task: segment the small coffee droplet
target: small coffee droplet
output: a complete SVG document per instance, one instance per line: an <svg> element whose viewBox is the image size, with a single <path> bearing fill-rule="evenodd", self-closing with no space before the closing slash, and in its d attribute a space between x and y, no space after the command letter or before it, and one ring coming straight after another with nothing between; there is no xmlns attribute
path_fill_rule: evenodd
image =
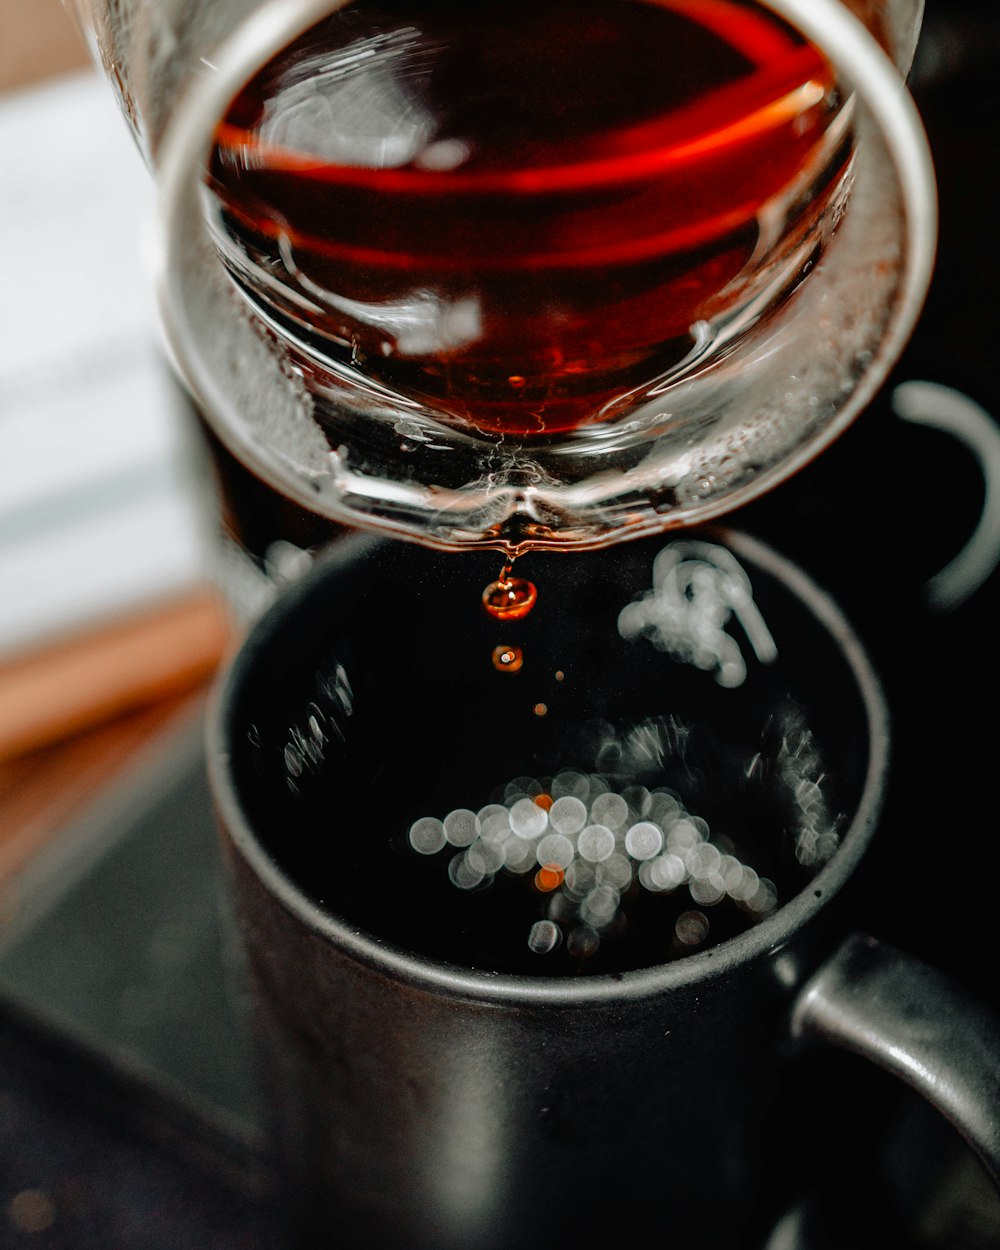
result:
<svg viewBox="0 0 1000 1250"><path fill-rule="evenodd" d="M515 672L519 671L523 664L523 654L520 648L511 646L501 645L493 649L492 660L494 666L498 671Z"/></svg>
<svg viewBox="0 0 1000 1250"><path fill-rule="evenodd" d="M537 598L537 590L534 584L524 579L502 575L500 579L489 584L483 591L482 599L485 610L493 617L500 620L516 620L525 616L532 610Z"/></svg>

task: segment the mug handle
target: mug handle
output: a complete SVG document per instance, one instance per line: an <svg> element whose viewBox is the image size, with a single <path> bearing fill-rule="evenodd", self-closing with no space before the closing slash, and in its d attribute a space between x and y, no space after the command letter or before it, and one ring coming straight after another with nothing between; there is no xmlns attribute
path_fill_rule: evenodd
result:
<svg viewBox="0 0 1000 1250"><path fill-rule="evenodd" d="M909 1084L953 1124L979 1157L996 1186L1000 1189L1000 1021L990 1009L979 1003L951 978L916 959L862 934L851 935L800 991L790 1023L794 1041L820 1040L860 1055Z"/></svg>
<svg viewBox="0 0 1000 1250"><path fill-rule="evenodd" d="M926 605L934 613L945 614L958 608L984 584L1000 562L1000 428L990 413L961 392L934 382L914 380L897 385L892 392L892 409L897 417L912 424L923 425L949 435L965 446L977 461L983 478L984 496L982 510L974 532L954 558L925 584L924 593Z"/></svg>

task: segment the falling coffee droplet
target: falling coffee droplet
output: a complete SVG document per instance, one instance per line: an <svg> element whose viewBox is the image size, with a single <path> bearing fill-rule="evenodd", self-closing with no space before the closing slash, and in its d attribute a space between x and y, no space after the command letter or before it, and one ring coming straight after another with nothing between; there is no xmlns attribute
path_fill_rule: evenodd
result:
<svg viewBox="0 0 1000 1250"><path fill-rule="evenodd" d="M513 672L519 671L523 664L523 654L520 648L512 646L502 645L493 649L492 660L494 666L498 671Z"/></svg>
<svg viewBox="0 0 1000 1250"><path fill-rule="evenodd" d="M483 591L482 600L485 611L498 620L515 620L523 618L532 610L537 599L537 590L534 584L528 580L511 576L511 565L507 563L496 581L490 583Z"/></svg>

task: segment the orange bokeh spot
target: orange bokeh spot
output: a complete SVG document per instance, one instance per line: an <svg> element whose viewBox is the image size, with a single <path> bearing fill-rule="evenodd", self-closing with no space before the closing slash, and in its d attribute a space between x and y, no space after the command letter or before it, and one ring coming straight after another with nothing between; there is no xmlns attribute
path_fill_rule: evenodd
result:
<svg viewBox="0 0 1000 1250"><path fill-rule="evenodd" d="M565 875L563 869L555 864L546 864L539 869L535 876L535 883L538 889L543 892L552 892L562 884Z"/></svg>
<svg viewBox="0 0 1000 1250"><path fill-rule="evenodd" d="M547 811L552 807L554 801L551 795L546 793L542 793L534 797L534 803L541 808Z"/></svg>

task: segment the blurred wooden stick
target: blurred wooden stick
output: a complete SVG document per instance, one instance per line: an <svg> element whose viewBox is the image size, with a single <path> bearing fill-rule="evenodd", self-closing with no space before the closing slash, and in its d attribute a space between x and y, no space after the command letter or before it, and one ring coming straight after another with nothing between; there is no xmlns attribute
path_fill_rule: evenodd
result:
<svg viewBox="0 0 1000 1250"><path fill-rule="evenodd" d="M215 593L200 591L179 600L0 666L0 760L28 752L148 703L182 693L205 681L218 665L229 644L231 633L224 610Z"/></svg>

